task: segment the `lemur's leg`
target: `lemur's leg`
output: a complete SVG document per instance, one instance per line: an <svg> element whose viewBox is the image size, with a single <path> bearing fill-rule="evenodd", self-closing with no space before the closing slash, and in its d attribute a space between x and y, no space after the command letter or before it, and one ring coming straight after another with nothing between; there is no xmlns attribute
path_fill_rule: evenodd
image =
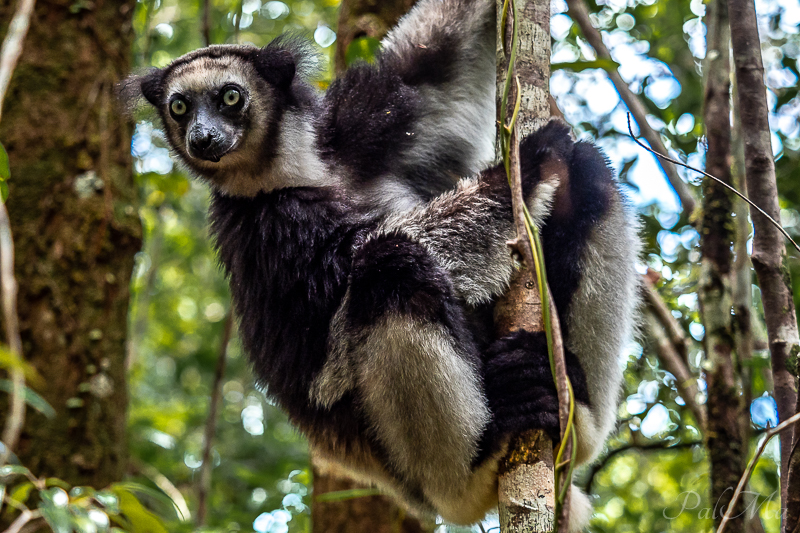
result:
<svg viewBox="0 0 800 533"><path fill-rule="evenodd" d="M490 416L482 390L481 359L466 325L462 304L455 295L449 273L422 246L400 231L375 235L359 249L354 259L347 293L331 327L337 331L331 336L341 344L331 347L329 362L315 384L311 397L318 403L331 406L345 390L354 390L358 407L365 417L398 484L401 495L415 502L415 506L446 513L449 503L471 498L467 491L481 436L488 424Z"/></svg>

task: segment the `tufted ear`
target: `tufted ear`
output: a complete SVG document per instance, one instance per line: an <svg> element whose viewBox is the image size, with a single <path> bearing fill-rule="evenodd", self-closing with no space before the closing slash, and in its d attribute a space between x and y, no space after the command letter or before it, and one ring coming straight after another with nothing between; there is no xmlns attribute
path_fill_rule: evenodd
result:
<svg viewBox="0 0 800 533"><path fill-rule="evenodd" d="M144 74L136 75L132 75L121 82L118 86L118 96L122 104L129 112L134 110L143 96L153 107L158 107L162 104L163 96L163 83L164 71L154 68Z"/></svg>
<svg viewBox="0 0 800 533"><path fill-rule="evenodd" d="M289 50L274 46L271 44L259 50L254 62L256 69L260 76L272 85L281 89L287 89L294 80L297 69L297 64L293 53Z"/></svg>

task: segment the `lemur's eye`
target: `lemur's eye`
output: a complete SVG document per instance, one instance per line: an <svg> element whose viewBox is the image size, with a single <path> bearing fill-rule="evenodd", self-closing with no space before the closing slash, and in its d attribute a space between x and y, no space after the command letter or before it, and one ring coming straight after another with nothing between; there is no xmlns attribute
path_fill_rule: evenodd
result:
<svg viewBox="0 0 800 533"><path fill-rule="evenodd" d="M236 105L239 101L241 96L239 91L235 89L229 89L224 93L223 97L223 101L225 105L230 106Z"/></svg>
<svg viewBox="0 0 800 533"><path fill-rule="evenodd" d="M181 99L174 99L170 105L171 112L175 115L178 116L185 114L187 110L187 105L185 101Z"/></svg>

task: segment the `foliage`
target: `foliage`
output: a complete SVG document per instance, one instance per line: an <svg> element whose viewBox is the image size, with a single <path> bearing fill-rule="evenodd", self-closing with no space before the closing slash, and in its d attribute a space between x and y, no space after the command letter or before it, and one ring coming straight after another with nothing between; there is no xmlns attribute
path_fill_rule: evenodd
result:
<svg viewBox="0 0 800 533"><path fill-rule="evenodd" d="M164 502L156 488L186 500L189 511L195 512L204 427L225 318L230 311L229 294L206 233L207 190L175 166L152 116L139 116L132 147L143 202L140 212L147 236L133 277L129 348L131 480L139 485L119 484L102 491L65 487L53 479L38 487L27 471L16 466L1 472L3 494L21 504L39 505L56 532L68 520L75 531L104 531L96 519L104 512L109 525L128 531L194 531L194 516L182 516ZM707 457L702 446L692 444L702 438L673 377L660 363L644 336L630 345L618 430L607 445L608 453L623 446L635 446L577 474L577 483L590 481L597 511L591 527L594 532L659 531L686 532L709 531L715 506L708 499ZM695 375L701 375L704 358L696 292L700 236L687 218L679 216L677 202L656 162L628 139L625 109L604 71L617 65L599 62L567 15L564 0L552 0L553 71L551 89L559 107L580 138L596 140L617 169L640 216L644 249L641 265L661 274L656 286L678 322L692 336L688 362ZM212 451L213 479L207 524L201 531L307 532L310 479L306 444L253 380L241 348L235 339L229 348L222 402ZM700 167L703 161L702 70L705 28L703 0L590 0L595 25L600 28L624 79L643 97L653 125L677 155ZM800 126L797 87L800 34L798 6L772 0L758 1L778 176L785 226L794 237L800 233ZM211 40L216 43L240 41L263 45L284 31L302 32L318 43L322 64L321 88L330 80L332 45L339 0L211 0ZM135 15L136 43L133 52L138 67L159 66L202 44L202 2L191 0L139 0ZM760 308L756 317L757 353L749 364L752 428L776 422ZM755 494L750 503L770 533L778 531L777 442L772 442L749 485ZM347 52L348 61L373 57L375 40L356 40ZM5 153L0 147L0 193L6 190ZM796 287L800 290L800 264L794 256L790 261ZM681 169L699 196L699 177ZM754 301L760 306L757 287L753 286ZM36 408L35 395L27 399Z"/></svg>

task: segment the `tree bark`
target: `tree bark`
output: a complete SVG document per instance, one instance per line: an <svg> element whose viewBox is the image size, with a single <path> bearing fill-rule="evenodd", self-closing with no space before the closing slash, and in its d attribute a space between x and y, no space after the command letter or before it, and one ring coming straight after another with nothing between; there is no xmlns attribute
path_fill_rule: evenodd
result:
<svg viewBox="0 0 800 533"><path fill-rule="evenodd" d="M742 121L747 127L742 129L745 155L747 189L749 197L776 221L780 221L780 211L771 144L761 51L754 4L752 0L729 0L732 42L738 92L738 106ZM782 233L759 213L751 209L754 231L752 262L760 284L773 368L774 390L780 420L786 420L795 412L797 401L795 378L786 366L790 358L796 355L798 343L798 331L791 289L790 273L786 261L786 251ZM793 431L781 433L781 491L788 518L783 527L795 522L800 514L800 480L788 470L789 455L792 449ZM791 499L787 501L788 480L794 478L793 485L797 487Z"/></svg>
<svg viewBox="0 0 800 533"><path fill-rule="evenodd" d="M40 392L58 414L51 420L31 410L16 452L23 464L41 477L56 476L72 484L102 487L123 477L127 455L125 432L127 397L124 365L130 278L135 254L141 248L141 232L131 168L129 123L117 113L113 86L128 72L133 33L131 23L135 2L131 0L106 0L78 8L61 0L38 1L24 50L5 101L0 137L9 154L12 175L8 208L16 243L15 271L19 286L19 309L23 354L36 367L48 386ZM0 31L6 30L14 5L6 1L0 9Z"/></svg>
<svg viewBox="0 0 800 533"><path fill-rule="evenodd" d="M732 216L733 202L729 191L713 180L704 180L703 185L703 215L701 223L701 269L698 292L701 316L705 328L704 345L708 367L706 368L708 423L705 435L710 458L711 502L720 512L714 514L714 523L718 526L733 494L731 487L735 487L744 471L745 454L747 450L740 421L746 414L736 374L733 326L732 256L731 249L735 228ZM707 142L706 171L731 185L730 65L728 12L726 0L713 0L708 6L708 31L705 73L704 118ZM745 520L743 502L740 498L728 527L729 531L744 533Z"/></svg>
<svg viewBox="0 0 800 533"><path fill-rule="evenodd" d="M511 30L515 19L518 26L519 45L512 75L519 80L521 104L515 132L511 140L511 180L517 231L518 249L525 265L516 272L506 293L498 302L495 309L495 324L498 337L516 330L544 331L542 303L535 281L531 252L527 244L527 233L522 222L521 189L516 189L514 185L519 175L519 149L517 137L523 138L544 124L550 118L551 110L549 95L550 61L550 3L543 0L516 0L514 9L509 5L504 34L502 18L504 0L497 0L497 106L498 112L497 159L501 160L501 128L510 121L517 90L513 80L507 106L507 116L501 116L502 99L508 71L513 34ZM498 508L501 533L542 533L554 530L556 499L553 442L542 430L536 430L515 436L509 444L509 453L500 463L498 483L499 501ZM559 328L555 327L554 336L561 334ZM552 312L553 319L557 320L556 312Z"/></svg>
<svg viewBox="0 0 800 533"><path fill-rule="evenodd" d="M312 453L314 500L312 506L312 533L421 533L429 529L413 516L408 516L387 496L358 497L342 500L322 502L316 501L319 495L330 492L365 488L351 480L336 478L315 468ZM415 0L343 0L340 13L335 60L335 71L341 74L346 68L345 56L347 48L354 39L363 36L382 39L398 20L414 4Z"/></svg>
<svg viewBox="0 0 800 533"><path fill-rule="evenodd" d="M388 496L378 495L354 497L350 499L334 501L318 501L319 496L326 493L359 489L364 487L353 481L323 474L314 468L314 485L312 511L313 533L426 533L433 530L397 506Z"/></svg>

